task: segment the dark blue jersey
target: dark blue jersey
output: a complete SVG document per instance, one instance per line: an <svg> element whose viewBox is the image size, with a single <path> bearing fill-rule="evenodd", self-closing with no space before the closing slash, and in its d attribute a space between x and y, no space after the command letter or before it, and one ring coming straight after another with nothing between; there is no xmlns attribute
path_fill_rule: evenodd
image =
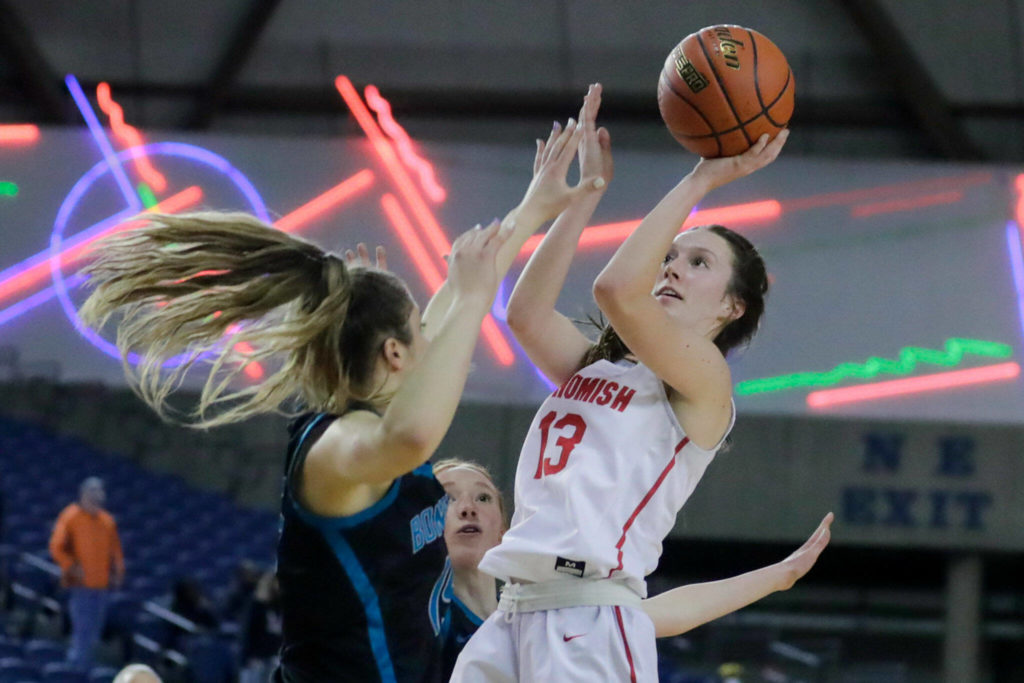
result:
<svg viewBox="0 0 1024 683"><path fill-rule="evenodd" d="M348 517L323 517L313 514L299 503L294 489L307 452L337 416L319 413L301 418L292 423L282 507L283 521L278 550L278 575L281 592L283 639L280 667L274 679L286 683L322 683L328 681L427 683L443 680L441 670L441 603L445 585L451 582L443 536L447 499L428 463L395 480L383 498L364 511Z"/></svg>
<svg viewBox="0 0 1024 683"><path fill-rule="evenodd" d="M442 644L442 658L443 680L449 679L458 656L469 640L484 621L474 613L454 595L448 594L450 601L445 605L446 609L442 622L441 632Z"/></svg>

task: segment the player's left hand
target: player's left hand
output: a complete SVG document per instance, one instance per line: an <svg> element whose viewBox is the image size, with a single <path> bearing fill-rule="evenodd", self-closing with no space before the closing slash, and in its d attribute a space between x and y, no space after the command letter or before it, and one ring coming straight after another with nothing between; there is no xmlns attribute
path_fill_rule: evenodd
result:
<svg viewBox="0 0 1024 683"><path fill-rule="evenodd" d="M830 540L830 526L834 519L833 513L829 512L823 519L815 531L802 546L780 563L785 569L783 583L779 586L779 590L786 590L790 588L811 569Z"/></svg>
<svg viewBox="0 0 1024 683"><path fill-rule="evenodd" d="M375 249L375 254L376 264L371 263L368 249L365 243L358 243L356 253L349 249L344 252L346 265L351 267L357 265L369 268L374 267L380 270L387 271L387 265L385 247L378 245Z"/></svg>
<svg viewBox="0 0 1024 683"><path fill-rule="evenodd" d="M591 85L579 114L579 124L583 129L583 136L579 143L578 154L580 178L603 179L601 190L606 190L614 175L614 166L611 148L610 134L606 128L596 126L596 119L601 104L602 86L599 82Z"/></svg>

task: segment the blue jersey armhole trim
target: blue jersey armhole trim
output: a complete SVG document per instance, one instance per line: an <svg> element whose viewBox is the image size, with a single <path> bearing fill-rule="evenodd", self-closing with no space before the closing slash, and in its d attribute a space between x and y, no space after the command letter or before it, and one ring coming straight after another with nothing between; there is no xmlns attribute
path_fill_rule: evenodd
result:
<svg viewBox="0 0 1024 683"><path fill-rule="evenodd" d="M294 496L290 490L288 494L297 515L306 523L320 530L351 528L368 521L388 508L397 498L401 484L401 478L393 481L392 485L382 498L367 508L357 513L347 516L330 517L319 515L305 508Z"/></svg>
<svg viewBox="0 0 1024 683"><path fill-rule="evenodd" d="M351 528L370 519L384 510L394 501L397 496L400 485L400 478L396 478L389 489L382 498L364 510L350 516L328 517L317 514L307 509L294 495L290 480L286 488L287 496L296 514L305 522L319 529L332 528ZM296 453L301 449L310 432L327 417L337 417L327 413L322 413L313 418L303 431L295 447Z"/></svg>

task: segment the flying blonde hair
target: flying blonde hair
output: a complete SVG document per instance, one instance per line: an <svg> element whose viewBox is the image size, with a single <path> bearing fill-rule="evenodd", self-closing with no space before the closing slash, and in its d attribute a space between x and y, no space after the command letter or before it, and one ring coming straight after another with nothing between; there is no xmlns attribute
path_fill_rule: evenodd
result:
<svg viewBox="0 0 1024 683"><path fill-rule="evenodd" d="M139 217L142 227L117 234L101 243L96 260L83 270L93 291L78 312L85 323L100 329L117 313L117 342L130 385L163 419L173 419L166 400L198 363L210 365L198 404L186 424L203 428L243 420L259 413L280 412L285 401L298 398L306 409L334 411L343 406L366 376L363 354L377 341L361 339L393 331L395 318L404 323L413 304L403 283L395 275L370 268L348 267L343 260L302 239L284 233L245 213L204 212L178 215L148 214ZM367 298L383 297L387 301L361 305L369 322L344 338L355 291ZM255 362L270 370L263 380L236 390L236 378ZM384 314L397 307L390 319Z"/></svg>

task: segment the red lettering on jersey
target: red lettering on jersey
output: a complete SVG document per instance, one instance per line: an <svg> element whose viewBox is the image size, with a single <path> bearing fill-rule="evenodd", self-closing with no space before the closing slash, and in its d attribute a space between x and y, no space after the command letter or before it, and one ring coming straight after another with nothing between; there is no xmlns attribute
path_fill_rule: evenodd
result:
<svg viewBox="0 0 1024 683"><path fill-rule="evenodd" d="M602 380L599 378L583 378L575 397L578 401L590 402L593 400L593 396L597 388Z"/></svg>
<svg viewBox="0 0 1024 683"><path fill-rule="evenodd" d="M573 375L566 383L563 390L561 392L561 397L568 399L571 399L575 398L575 394L582 380L579 375Z"/></svg>
<svg viewBox="0 0 1024 683"><path fill-rule="evenodd" d="M610 407L619 411L623 412L629 404L636 391L624 385L616 396L614 401Z"/></svg>
<svg viewBox="0 0 1024 683"><path fill-rule="evenodd" d="M612 381L608 381L607 384L602 387L600 395L595 397L594 402L602 406L607 405L612 399L613 392L619 389L619 383Z"/></svg>

